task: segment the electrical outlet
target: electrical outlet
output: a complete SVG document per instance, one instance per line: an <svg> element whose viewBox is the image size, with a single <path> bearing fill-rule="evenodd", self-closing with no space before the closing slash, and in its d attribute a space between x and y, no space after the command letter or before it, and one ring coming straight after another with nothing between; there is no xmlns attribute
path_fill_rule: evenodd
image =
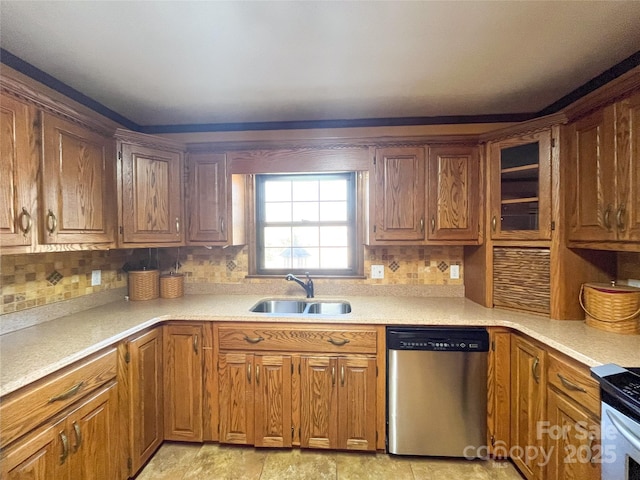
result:
<svg viewBox="0 0 640 480"><path fill-rule="evenodd" d="M458 265L450 265L450 279L459 279L460 277L460 266Z"/></svg>
<svg viewBox="0 0 640 480"><path fill-rule="evenodd" d="M371 278L374 279L383 279L384 277L384 265L371 265Z"/></svg>
<svg viewBox="0 0 640 480"><path fill-rule="evenodd" d="M640 280L632 279L628 279L627 283L629 286L638 287L640 288Z"/></svg>
<svg viewBox="0 0 640 480"><path fill-rule="evenodd" d="M91 286L99 286L101 283L101 270L93 270L92 273L91 282Z"/></svg>

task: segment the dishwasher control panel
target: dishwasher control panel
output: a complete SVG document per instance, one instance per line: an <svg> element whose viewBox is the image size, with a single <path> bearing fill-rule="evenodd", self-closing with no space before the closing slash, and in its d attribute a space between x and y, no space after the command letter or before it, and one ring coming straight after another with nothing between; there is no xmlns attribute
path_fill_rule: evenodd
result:
<svg viewBox="0 0 640 480"><path fill-rule="evenodd" d="M476 329L466 328L456 329L450 328L446 329L436 328L395 328L389 327L387 330L387 349L392 350L415 350L438 351L477 351L484 352L488 351L489 343L489 337L486 329L480 328Z"/></svg>

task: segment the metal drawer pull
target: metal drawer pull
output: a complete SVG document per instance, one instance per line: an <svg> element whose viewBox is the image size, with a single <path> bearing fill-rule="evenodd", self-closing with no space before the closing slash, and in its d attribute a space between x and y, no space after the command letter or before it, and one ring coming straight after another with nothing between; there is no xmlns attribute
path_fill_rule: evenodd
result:
<svg viewBox="0 0 640 480"><path fill-rule="evenodd" d="M259 385L260 370L260 366L258 365L256 365L256 385Z"/></svg>
<svg viewBox="0 0 640 480"><path fill-rule="evenodd" d="M73 426L75 434L76 440L76 442L74 446L74 453L77 452L80 447L82 443L82 436L79 424L77 422L73 422Z"/></svg>
<svg viewBox="0 0 640 480"><path fill-rule="evenodd" d="M224 235L225 229L225 225L224 220L222 217L220 220L221 229L221 233L223 233Z"/></svg>
<svg viewBox="0 0 640 480"><path fill-rule="evenodd" d="M563 385L567 388L571 390L579 391L584 393L588 393L587 392L584 388L580 386L575 384L567 379L559 373L557 375Z"/></svg>
<svg viewBox="0 0 640 480"><path fill-rule="evenodd" d="M328 342L336 346L342 346L350 342L348 339L344 339L338 340L334 339L331 337L329 337Z"/></svg>
<svg viewBox="0 0 640 480"><path fill-rule="evenodd" d="M179 235L180 235L180 221L179 217L176 217L175 220L176 230L176 234Z"/></svg>
<svg viewBox="0 0 640 480"><path fill-rule="evenodd" d="M345 372L344 365L342 365L341 368L341 373L340 371L341 377L341 385L344 386L345 384Z"/></svg>
<svg viewBox="0 0 640 480"><path fill-rule="evenodd" d="M436 222L435 224L435 218L436 217L432 216L431 221L431 230L433 234L435 231Z"/></svg>
<svg viewBox="0 0 640 480"><path fill-rule="evenodd" d="M424 218L421 218L420 221L420 232L424 232Z"/></svg>
<svg viewBox="0 0 640 480"><path fill-rule="evenodd" d="M245 333L244 338L244 340L250 343L255 344L260 342L264 340L264 338L260 336L254 337L248 337Z"/></svg>
<svg viewBox="0 0 640 480"><path fill-rule="evenodd" d="M198 354L198 334L194 335L193 346L195 354Z"/></svg>
<svg viewBox="0 0 640 480"><path fill-rule="evenodd" d="M537 368L539 364L539 359L540 358L536 357L533 363L532 368L532 374L534 379L536 383L539 383L540 379L537 373Z"/></svg>
<svg viewBox="0 0 640 480"><path fill-rule="evenodd" d="M612 206L610 203L606 208L604 213L603 222L607 230L611 230L611 226L610 217L612 210Z"/></svg>
<svg viewBox="0 0 640 480"><path fill-rule="evenodd" d="M19 227L25 237L29 233L32 227L32 218L31 216L25 207L23 207L21 212L18 217L19 221ZM24 221L26 218L26 227Z"/></svg>
<svg viewBox="0 0 640 480"><path fill-rule="evenodd" d="M55 215L51 209L49 209L46 218L46 228L49 234L52 235L55 231L57 227L57 219Z"/></svg>
<svg viewBox="0 0 640 480"><path fill-rule="evenodd" d="M247 375L248 383L251 383L251 371L252 367L251 363L248 363L247 368Z"/></svg>
<svg viewBox="0 0 640 480"><path fill-rule="evenodd" d="M331 367L332 383L332 385L335 385L335 367Z"/></svg>
<svg viewBox="0 0 640 480"><path fill-rule="evenodd" d="M80 390L84 383L85 382L81 381L73 386L67 391L55 396L51 397L48 401L48 403L53 403L57 401L65 400L77 394L79 390Z"/></svg>
<svg viewBox="0 0 640 480"><path fill-rule="evenodd" d="M625 226L624 220L625 214L625 206L623 203L618 209L616 216L616 219L617 227L620 232L624 232L626 227Z"/></svg>
<svg viewBox="0 0 640 480"><path fill-rule="evenodd" d="M69 452L69 446L68 439L65 433L61 431L59 435L61 440L62 441L63 451L60 457L60 465L64 464L68 456Z"/></svg>
<svg viewBox="0 0 640 480"><path fill-rule="evenodd" d="M497 220L496 216L493 216L491 222L491 226L493 231L496 232L497 226Z"/></svg>

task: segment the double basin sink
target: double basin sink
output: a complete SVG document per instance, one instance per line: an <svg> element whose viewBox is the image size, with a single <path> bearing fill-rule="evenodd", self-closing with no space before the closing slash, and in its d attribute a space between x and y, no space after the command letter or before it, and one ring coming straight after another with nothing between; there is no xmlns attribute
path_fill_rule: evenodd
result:
<svg viewBox="0 0 640 480"><path fill-rule="evenodd" d="M338 301L317 301L310 299L305 301L301 300L263 300L259 302L250 309L251 312L270 314L287 314L310 315L339 315L346 314L351 312L351 306L348 302Z"/></svg>

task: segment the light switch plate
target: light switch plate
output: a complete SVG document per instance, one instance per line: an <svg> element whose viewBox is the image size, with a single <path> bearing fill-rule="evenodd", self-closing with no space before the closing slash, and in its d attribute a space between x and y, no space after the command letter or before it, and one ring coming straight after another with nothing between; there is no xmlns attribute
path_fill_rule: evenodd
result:
<svg viewBox="0 0 640 480"><path fill-rule="evenodd" d="M460 266L458 265L450 265L450 279L459 279L460 277Z"/></svg>
<svg viewBox="0 0 640 480"><path fill-rule="evenodd" d="M371 265L371 278L374 279L383 279L384 277L384 265Z"/></svg>
<svg viewBox="0 0 640 480"><path fill-rule="evenodd" d="M93 270L92 273L91 282L91 286L97 286L101 284L101 270Z"/></svg>

